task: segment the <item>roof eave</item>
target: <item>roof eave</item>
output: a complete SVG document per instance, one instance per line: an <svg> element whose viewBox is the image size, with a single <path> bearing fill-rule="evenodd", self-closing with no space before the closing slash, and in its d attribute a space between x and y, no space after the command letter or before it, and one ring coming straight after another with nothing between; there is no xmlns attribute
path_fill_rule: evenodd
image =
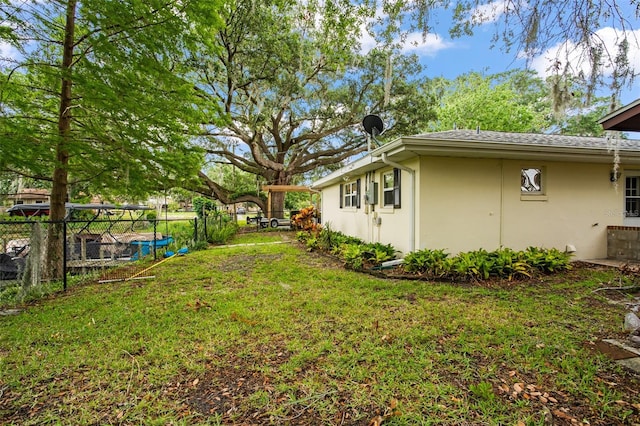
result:
<svg viewBox="0 0 640 426"><path fill-rule="evenodd" d="M623 131L640 131L640 99L639 99L614 111L599 120L598 123L601 124L604 130Z"/></svg>
<svg viewBox="0 0 640 426"><path fill-rule="evenodd" d="M345 176L360 175L368 171L387 167L380 158L384 152L391 161L403 161L416 156L430 156L472 158L487 158L516 159L528 161L557 161L603 163L613 163L613 150L603 147L586 147L556 146L514 143L480 142L476 141L456 139L425 139L418 135L400 138L373 150L366 156L344 167L313 183L312 188L321 189L341 181ZM640 152L620 149L618 153L621 164L640 165Z"/></svg>

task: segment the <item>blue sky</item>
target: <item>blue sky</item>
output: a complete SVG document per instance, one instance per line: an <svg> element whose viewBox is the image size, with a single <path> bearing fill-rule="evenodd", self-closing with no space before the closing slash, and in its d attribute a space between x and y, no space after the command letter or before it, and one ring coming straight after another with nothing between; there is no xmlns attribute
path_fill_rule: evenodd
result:
<svg viewBox="0 0 640 426"><path fill-rule="evenodd" d="M515 69L527 68L526 60L519 58L519 52L513 50L507 53L501 50L500 42L491 49L492 39L496 30L496 21L488 18L486 23L476 28L473 35L454 39L449 36L450 15L445 11L433 13L434 30L424 39L422 34L411 34L404 51L417 54L426 68L426 76L431 77L443 77L451 79L471 71L493 74ZM575 71L589 72L588 64L580 59L581 52L572 42L563 48L560 44L553 46L531 60L528 67L537 71L541 77L547 77L551 57L566 57ZM634 18L636 11L631 5L626 5L626 15L636 30L626 32L630 43L630 63L635 65L635 72L640 74L640 22ZM619 29L604 25L595 32L595 37L603 41L609 50L615 53L614 40L621 33ZM640 81L636 81L632 86L623 88L621 101L623 105L640 98ZM493 15L497 20L500 16L499 12L505 0L497 0L485 5L484 16ZM366 36L363 41L366 50L372 47L374 41ZM600 92L599 95L608 95L608 92ZM605 76L611 72L605 69Z"/></svg>

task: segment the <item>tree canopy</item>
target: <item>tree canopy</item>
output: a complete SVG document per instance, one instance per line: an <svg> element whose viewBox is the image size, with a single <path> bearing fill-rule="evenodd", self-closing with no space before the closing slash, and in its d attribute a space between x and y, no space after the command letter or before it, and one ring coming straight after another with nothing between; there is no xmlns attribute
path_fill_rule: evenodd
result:
<svg viewBox="0 0 640 426"><path fill-rule="evenodd" d="M434 84L434 89L438 94L437 120L430 125L430 130L441 131L456 128L472 129L479 127L485 130L523 132L541 132L550 126L550 105L546 83L531 72L517 71L485 76L475 72L464 74L451 81L440 79Z"/></svg>
<svg viewBox="0 0 640 426"><path fill-rule="evenodd" d="M574 46L591 66L587 69L574 69L570 49L557 49L552 103L575 108L574 85L584 86L583 104L589 105L594 88L605 83L605 67L613 71L607 83L615 97L635 73L628 57L639 10L619 2L507 2L486 4L477 0L440 1L372 0L268 0L164 1L52 0L1 1L0 6L0 39L13 45L19 54L0 59L0 170L52 182L53 217L60 218L65 196L76 191L141 197L151 189L164 189L179 185L191 187L224 201L262 201L260 197L240 192L201 173L199 186L184 183L202 169L204 151L210 161L229 164L272 184L286 184L306 173L338 167L341 162L368 149L359 124L366 113L380 114L389 127L382 138L422 131L433 118L434 96L415 57L400 53L399 47L410 31L430 32L439 12L453 13L454 22L449 31L454 36L470 35L487 22L495 26L495 44L529 59L556 45ZM510 115L476 107L477 118L493 112L494 123L520 122L522 131L539 128L539 101L520 97L529 90L538 91L538 86L516 87L511 77L486 82L479 78L477 94L464 88L479 76L469 75L436 94L443 95L438 126L463 125L456 113L460 102L446 93L454 89L478 107L482 96L492 95L508 107ZM616 50L608 50L598 29L606 25L616 28ZM379 45L370 51L360 44L368 30ZM569 132L574 124L584 128L585 124L565 122L561 128Z"/></svg>
<svg viewBox="0 0 640 426"><path fill-rule="evenodd" d="M239 1L230 2L224 16L226 25L216 35L216 45L207 53L193 58L197 65L198 89L208 101L215 105L222 105L227 119L224 126L207 122L201 140L212 160L232 164L242 170L262 177L266 184L290 185L295 177L319 168L331 167L367 149L367 143L359 123L367 113L375 113L389 118L388 136L414 132L432 116L432 103L427 91L421 89L425 83L419 76L421 69L415 57L395 54L392 50L376 50L363 55L358 41L363 21L362 9L352 6L336 10L333 3L303 4L294 2ZM229 201L229 190L205 178L206 188L224 201ZM282 210L282 193L275 197L275 211ZM313 5L321 8L312 13Z"/></svg>
<svg viewBox="0 0 640 426"><path fill-rule="evenodd" d="M20 53L16 57L3 59L0 70L0 170L9 170L28 176L52 181L51 220L63 219L69 183L86 182L91 189L101 194L116 192L142 195L152 187L165 186L168 180L179 181L181 176L191 176L201 166L201 157L188 140L204 114L212 117L217 105L199 105L192 84L186 79L185 54L207 42L202 36L220 24L216 14L220 4L201 1L168 2L160 0L115 2L104 0L58 0L46 2L26 0L7 3L0 9L0 19L10 30L2 33ZM54 246L61 243L59 229L49 227L48 254L61 253ZM48 266L54 277L60 275L60 259L48 259Z"/></svg>

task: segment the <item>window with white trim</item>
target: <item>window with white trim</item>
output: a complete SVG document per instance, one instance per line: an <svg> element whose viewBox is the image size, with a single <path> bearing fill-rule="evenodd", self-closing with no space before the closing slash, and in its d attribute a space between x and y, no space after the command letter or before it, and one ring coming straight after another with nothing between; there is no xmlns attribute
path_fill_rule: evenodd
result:
<svg viewBox="0 0 640 426"><path fill-rule="evenodd" d="M627 176L625 179L625 217L640 217L640 176Z"/></svg>
<svg viewBox="0 0 640 426"><path fill-rule="evenodd" d="M394 168L393 170L382 174L383 207L401 208L400 185L400 169Z"/></svg>
<svg viewBox="0 0 640 426"><path fill-rule="evenodd" d="M346 183L340 186L340 208L346 207L347 208L351 207L360 208L360 178L355 181Z"/></svg>

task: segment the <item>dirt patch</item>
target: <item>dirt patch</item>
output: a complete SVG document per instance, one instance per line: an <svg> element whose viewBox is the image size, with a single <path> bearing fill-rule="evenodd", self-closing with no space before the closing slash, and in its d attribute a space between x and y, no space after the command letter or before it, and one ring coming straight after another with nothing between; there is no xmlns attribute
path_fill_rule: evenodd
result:
<svg viewBox="0 0 640 426"><path fill-rule="evenodd" d="M625 349L607 342L599 340L592 344L586 345L586 347L599 353L601 353L614 360L618 360L632 358L637 357L638 355Z"/></svg>
<svg viewBox="0 0 640 426"><path fill-rule="evenodd" d="M210 365L206 372L194 379L187 379L187 388L183 387L181 392L168 393L167 396L185 401L186 411L207 418L214 418L224 424L258 425L263 424L311 425L325 424L356 425L367 425L374 407L351 407L349 395L336 389L310 394L305 393L302 389L292 389L287 387L286 383L276 386L276 380L269 371L277 371L277 367L288 361L291 355L286 349L276 347L264 347L263 358L240 356L226 357L223 366ZM333 407L334 413L328 418L324 418L316 408L320 405ZM300 377L291 378L292 383L298 383L307 372L299 371ZM185 378L176 378L176 383L185 382Z"/></svg>

